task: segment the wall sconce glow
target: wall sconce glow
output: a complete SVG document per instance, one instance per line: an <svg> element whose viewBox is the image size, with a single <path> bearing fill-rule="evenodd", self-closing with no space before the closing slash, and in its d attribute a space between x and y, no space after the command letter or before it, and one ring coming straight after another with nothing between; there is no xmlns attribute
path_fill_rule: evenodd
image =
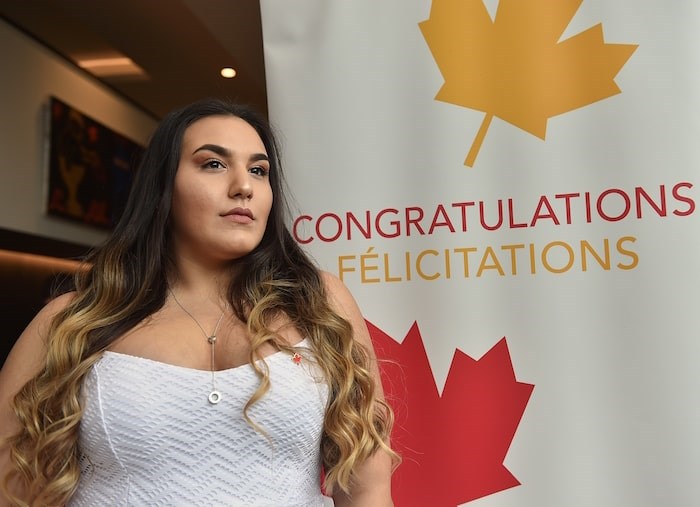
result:
<svg viewBox="0 0 700 507"><path fill-rule="evenodd" d="M228 67L224 67L226 68L222 68L220 72L222 77L227 78L232 78L236 76L236 72L235 69Z"/></svg>

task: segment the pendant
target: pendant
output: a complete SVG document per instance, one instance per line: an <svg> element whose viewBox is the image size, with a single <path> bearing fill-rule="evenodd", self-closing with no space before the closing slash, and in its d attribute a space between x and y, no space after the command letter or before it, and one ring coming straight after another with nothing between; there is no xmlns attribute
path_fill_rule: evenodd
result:
<svg viewBox="0 0 700 507"><path fill-rule="evenodd" d="M221 393L217 390L213 390L208 396L208 400L210 404L214 404L212 405L218 404L221 399Z"/></svg>

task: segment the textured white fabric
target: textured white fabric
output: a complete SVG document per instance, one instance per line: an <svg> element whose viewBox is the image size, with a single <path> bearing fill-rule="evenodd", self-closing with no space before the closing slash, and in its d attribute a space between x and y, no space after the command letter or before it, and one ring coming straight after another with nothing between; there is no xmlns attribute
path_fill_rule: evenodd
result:
<svg viewBox="0 0 700 507"><path fill-rule="evenodd" d="M320 442L323 418L328 396L327 387L306 350L299 365L287 353L279 352L266 358L271 380L271 390L249 410L250 416L267 434L270 440L249 426L243 418L243 406L258 386L258 379L250 365L216 372L216 384L223 397L218 405L211 405L207 399L211 386L211 373L107 351L85 379L86 409L80 426L81 477L77 491L69 503L71 507L90 506L199 506L321 507L325 502L320 490Z"/></svg>

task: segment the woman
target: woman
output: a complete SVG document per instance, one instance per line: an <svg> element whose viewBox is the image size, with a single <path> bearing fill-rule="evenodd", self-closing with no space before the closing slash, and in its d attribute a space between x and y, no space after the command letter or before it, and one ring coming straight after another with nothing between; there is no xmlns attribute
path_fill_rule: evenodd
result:
<svg viewBox="0 0 700 507"><path fill-rule="evenodd" d="M77 274L75 291L57 297L38 314L17 341L0 374L0 436L9 437L0 458L10 499L28 505L219 505L322 506L321 476L336 505L391 506L390 474L396 456L387 443L392 421L391 409L384 403L374 354L364 321L351 295L337 278L319 271L295 243L285 226L286 206L277 146L269 126L250 109L214 99L198 102L168 114L156 130L140 164L124 214L110 239L86 260L89 267Z"/></svg>

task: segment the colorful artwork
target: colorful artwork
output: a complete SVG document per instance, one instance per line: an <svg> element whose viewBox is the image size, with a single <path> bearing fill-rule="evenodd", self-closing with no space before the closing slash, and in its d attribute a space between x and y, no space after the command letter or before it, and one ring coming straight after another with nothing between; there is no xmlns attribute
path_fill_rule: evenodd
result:
<svg viewBox="0 0 700 507"><path fill-rule="evenodd" d="M108 128L52 96L49 103L50 123L48 213L105 229L111 229L117 222L123 210L130 188L133 175L143 147Z"/></svg>

